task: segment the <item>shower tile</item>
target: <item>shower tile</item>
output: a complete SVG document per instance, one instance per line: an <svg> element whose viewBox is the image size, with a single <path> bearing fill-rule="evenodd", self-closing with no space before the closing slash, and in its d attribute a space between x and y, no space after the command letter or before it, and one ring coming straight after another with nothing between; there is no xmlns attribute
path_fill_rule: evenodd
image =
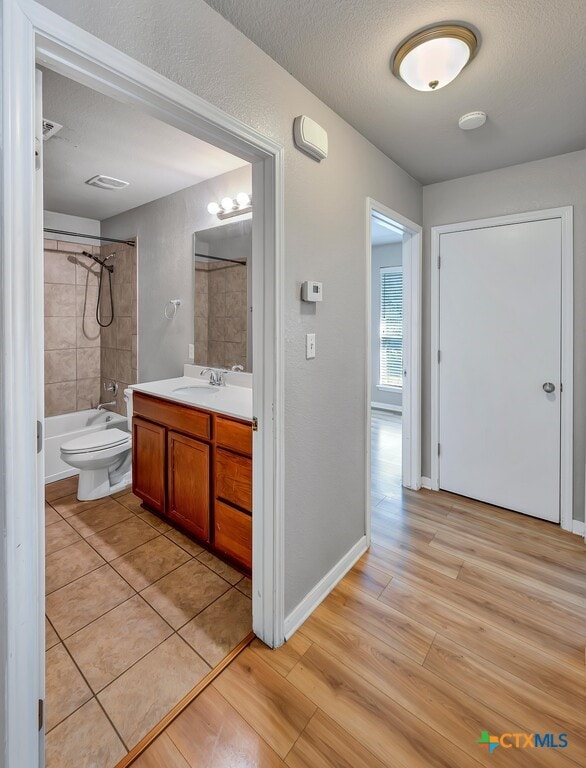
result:
<svg viewBox="0 0 586 768"><path fill-rule="evenodd" d="M78 348L82 348L100 346L100 327L94 317L87 317L78 317L76 321L76 329L77 333L76 338L76 343Z"/></svg>
<svg viewBox="0 0 586 768"><path fill-rule="evenodd" d="M117 333L118 319L116 316L111 324L101 329L101 344L102 348L116 349L117 343Z"/></svg>
<svg viewBox="0 0 586 768"><path fill-rule="evenodd" d="M76 260L76 285L97 287L100 268L97 264L88 258L80 255Z"/></svg>
<svg viewBox="0 0 586 768"><path fill-rule="evenodd" d="M78 379L76 389L76 410L84 410L97 407L100 401L100 378L89 378L87 379Z"/></svg>
<svg viewBox="0 0 586 768"><path fill-rule="evenodd" d="M117 354L116 350L106 347L101 347L101 376L104 378L113 379L117 378L116 372Z"/></svg>
<svg viewBox="0 0 586 768"><path fill-rule="evenodd" d="M46 351L44 354L44 367L45 383L50 384L74 381L76 378L76 353L74 349L62 349L64 350Z"/></svg>
<svg viewBox="0 0 586 768"><path fill-rule="evenodd" d="M97 287L89 285L76 285L76 313L77 317L95 317L97 297L98 293Z"/></svg>
<svg viewBox="0 0 586 768"><path fill-rule="evenodd" d="M212 342L221 341L225 341L225 318L212 315L209 320L208 333L208 339ZM215 310L212 304L212 312Z"/></svg>
<svg viewBox="0 0 586 768"><path fill-rule="evenodd" d="M93 252L93 247L87 244L64 241L58 241L58 250L63 252L67 252L71 253L80 254L84 251L91 253Z"/></svg>
<svg viewBox="0 0 586 768"><path fill-rule="evenodd" d="M57 250L58 245L56 240L44 239L43 243L44 249L45 250L50 250L52 251Z"/></svg>
<svg viewBox="0 0 586 768"><path fill-rule="evenodd" d="M76 271L75 262L70 259L67 254L51 251L45 251L44 256L44 282L52 284L75 284L76 278Z"/></svg>
<svg viewBox="0 0 586 768"><path fill-rule="evenodd" d="M57 284L45 284L44 292L45 312L45 317L70 317L75 315L76 311L75 287L73 285Z"/></svg>
<svg viewBox="0 0 586 768"><path fill-rule="evenodd" d="M117 342L116 346L118 350L131 350L132 344L132 321L130 317L118 316L117 325Z"/></svg>
<svg viewBox="0 0 586 768"><path fill-rule="evenodd" d="M76 318L73 316L69 317L45 317L45 350L52 350L72 348L76 348Z"/></svg>
<svg viewBox="0 0 586 768"><path fill-rule="evenodd" d="M118 281L118 276L115 274L113 285L113 290L115 314L118 318L123 316L130 317L132 313L132 301L133 297L131 284L126 283L122 283Z"/></svg>
<svg viewBox="0 0 586 768"><path fill-rule="evenodd" d="M77 379L92 379L99 378L101 362L100 357L100 347L92 347L90 348L82 348L77 350Z"/></svg>
<svg viewBox="0 0 586 768"><path fill-rule="evenodd" d="M225 320L225 340L228 342L235 342L239 343L240 339L241 324L238 318L231 317L227 317Z"/></svg>
<svg viewBox="0 0 586 768"><path fill-rule="evenodd" d="M45 384L45 416L51 416L74 412L76 409L76 382L68 382L53 384Z"/></svg>
<svg viewBox="0 0 586 768"><path fill-rule="evenodd" d="M131 381L132 377L132 360L131 362L132 353L128 350L116 350L116 379L120 381L127 382Z"/></svg>

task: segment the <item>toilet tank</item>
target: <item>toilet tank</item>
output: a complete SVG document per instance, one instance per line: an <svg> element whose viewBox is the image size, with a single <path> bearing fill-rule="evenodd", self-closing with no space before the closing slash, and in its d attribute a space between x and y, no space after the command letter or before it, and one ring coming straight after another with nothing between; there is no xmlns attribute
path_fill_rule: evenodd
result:
<svg viewBox="0 0 586 768"><path fill-rule="evenodd" d="M126 404L126 408L128 429L132 432L133 405L132 397L133 393L132 389L128 388L124 390L124 400Z"/></svg>

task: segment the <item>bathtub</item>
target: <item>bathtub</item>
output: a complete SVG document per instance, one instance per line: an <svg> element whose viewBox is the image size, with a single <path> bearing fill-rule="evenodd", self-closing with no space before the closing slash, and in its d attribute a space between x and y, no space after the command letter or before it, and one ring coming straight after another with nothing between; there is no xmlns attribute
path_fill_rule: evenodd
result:
<svg viewBox="0 0 586 768"><path fill-rule="evenodd" d="M45 483L49 483L78 474L76 469L63 462L60 457L60 448L63 443L82 435L115 427L120 429L127 430L127 421L126 417L116 413L92 409L78 412L45 418L45 436L44 440L45 456Z"/></svg>

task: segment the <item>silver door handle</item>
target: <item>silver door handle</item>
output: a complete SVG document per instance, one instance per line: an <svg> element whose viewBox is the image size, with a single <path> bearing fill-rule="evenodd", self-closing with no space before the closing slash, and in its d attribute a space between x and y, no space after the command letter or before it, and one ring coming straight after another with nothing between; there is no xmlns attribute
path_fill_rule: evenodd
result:
<svg viewBox="0 0 586 768"><path fill-rule="evenodd" d="M554 392L555 390L555 386L553 383L549 382L545 382L543 385L543 390L547 393L549 394Z"/></svg>

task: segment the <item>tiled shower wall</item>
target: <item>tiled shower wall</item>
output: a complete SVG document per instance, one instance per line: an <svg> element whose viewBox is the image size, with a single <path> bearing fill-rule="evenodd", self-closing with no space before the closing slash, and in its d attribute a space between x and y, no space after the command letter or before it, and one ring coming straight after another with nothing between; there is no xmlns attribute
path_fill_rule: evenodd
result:
<svg viewBox="0 0 586 768"><path fill-rule="evenodd" d="M101 256L112 248L45 239L44 278L45 300L45 416L53 416L95 407L104 400L101 384L102 378L111 375L103 373L101 348L104 343L104 335L95 319L99 268L97 264L81 254L83 250ZM122 394L123 384L134 383L136 372L136 254L125 257L121 268L115 263L113 286L121 285L115 295L115 315L119 313L116 301L117 295L126 297L119 305L129 315L121 319L120 328L130 330L129 339L124 335L120 340L124 347L128 346L127 355L121 356L126 367L122 365L119 370L129 377L120 380L120 392L116 410L124 414ZM109 298L105 293L103 300L109 308ZM133 364L133 336L134 340L134 369ZM118 337L114 348L118 350ZM117 329L117 318L113 326Z"/></svg>
<svg viewBox="0 0 586 768"><path fill-rule="evenodd" d="M229 368L237 363L247 367L247 265L221 265L198 263L196 268L195 287L195 364Z"/></svg>

